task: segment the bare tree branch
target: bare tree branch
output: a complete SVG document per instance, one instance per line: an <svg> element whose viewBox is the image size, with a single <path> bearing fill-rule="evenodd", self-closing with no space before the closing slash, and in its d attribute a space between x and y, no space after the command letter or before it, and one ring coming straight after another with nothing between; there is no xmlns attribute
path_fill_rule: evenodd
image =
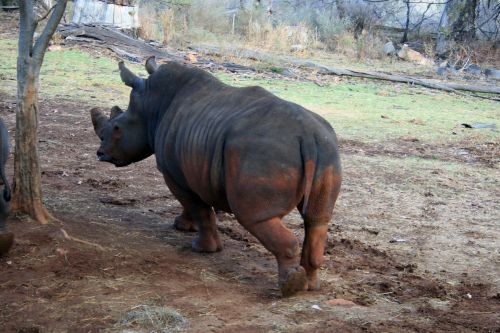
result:
<svg viewBox="0 0 500 333"><path fill-rule="evenodd" d="M43 59L46 49L49 43L51 37L55 31L64 13L67 4L67 0L58 0L52 13L42 33L36 41L33 50L33 56L40 60L40 64Z"/></svg>
<svg viewBox="0 0 500 333"><path fill-rule="evenodd" d="M37 22L38 23L44 20L52 11L55 7L57 5L53 5L52 7L47 10L45 14L38 19Z"/></svg>
<svg viewBox="0 0 500 333"><path fill-rule="evenodd" d="M33 37L36 26L34 18L33 3L31 0L19 0L20 18L20 27L18 49L19 56L20 58L28 56L31 56L32 53Z"/></svg>

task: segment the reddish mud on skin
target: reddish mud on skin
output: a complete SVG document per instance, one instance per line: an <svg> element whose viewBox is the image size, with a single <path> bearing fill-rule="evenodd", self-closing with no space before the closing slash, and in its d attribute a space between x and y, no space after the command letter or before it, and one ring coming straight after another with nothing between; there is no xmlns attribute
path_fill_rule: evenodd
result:
<svg viewBox="0 0 500 333"><path fill-rule="evenodd" d="M126 68L123 62L119 63L120 75L124 83L132 88L128 110L123 112L114 106L109 121L98 108L91 110L92 124L102 143L97 153L100 160L123 166L142 160L153 154L168 187L183 207L183 213L176 218L175 226L182 230L198 230L198 235L192 242L192 249L198 252L214 252L222 250L222 246L216 225L215 209L233 213L240 224L260 241L277 258L279 283L283 296L289 296L304 290L317 290L320 286L317 273L321 265L328 228L340 187L341 179L340 161L335 132L326 120L294 103L285 101L258 87L237 88L226 85L207 72L199 69L186 67L173 62L158 67L152 57L146 61L146 68L150 76L143 80ZM283 223L282 218L298 207L304 220L305 235L302 253L296 236Z"/></svg>

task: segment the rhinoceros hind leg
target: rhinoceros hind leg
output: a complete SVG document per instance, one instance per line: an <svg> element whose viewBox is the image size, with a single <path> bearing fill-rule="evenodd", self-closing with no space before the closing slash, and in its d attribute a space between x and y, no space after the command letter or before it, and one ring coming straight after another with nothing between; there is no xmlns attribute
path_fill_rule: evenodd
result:
<svg viewBox="0 0 500 333"><path fill-rule="evenodd" d="M14 234L10 232L4 232L0 233L0 256L1 256L7 253L11 247L13 243L14 238Z"/></svg>
<svg viewBox="0 0 500 333"><path fill-rule="evenodd" d="M291 268L287 270L285 277L280 283L280 288L283 296L288 297L293 295L300 291L306 290L307 283L308 283L306 275L304 268L300 266L296 266Z"/></svg>
<svg viewBox="0 0 500 333"><path fill-rule="evenodd" d="M253 235L257 237L264 247L274 254L277 260L279 273L279 286L282 292L282 295L286 297L307 289L307 284L306 273L303 267L299 265L300 257L300 252L299 243L293 232L286 228L279 216L271 219L255 223L247 224L242 223Z"/></svg>
<svg viewBox="0 0 500 333"><path fill-rule="evenodd" d="M328 229L328 225L323 225L311 226L306 223L305 230L305 234L303 247L301 261L301 265L305 268L308 282L308 290L318 290L320 287L320 282L318 276L318 272L323 262L323 257Z"/></svg>
<svg viewBox="0 0 500 333"><path fill-rule="evenodd" d="M197 226L192 219L186 209L184 209L182 213L174 219L174 228L181 231L186 231L193 232L198 231L198 227Z"/></svg>

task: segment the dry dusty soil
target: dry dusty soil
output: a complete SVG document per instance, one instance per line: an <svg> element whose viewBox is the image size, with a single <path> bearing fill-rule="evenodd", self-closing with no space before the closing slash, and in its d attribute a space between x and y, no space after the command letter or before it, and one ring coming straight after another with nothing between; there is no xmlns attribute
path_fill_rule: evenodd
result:
<svg viewBox="0 0 500 333"><path fill-rule="evenodd" d="M161 331L161 327L193 332L273 331L290 332L498 332L500 326L498 192L498 170L484 152L470 150L471 160L464 161L449 148L425 147L436 157L463 164L463 169L451 174L430 163L412 170L398 165L398 150L419 152L418 143L402 141L391 150L350 141L342 143L345 178L343 189L331 226L326 254L326 264L321 273L323 283L322 290L281 299L276 284L276 265L272 256L228 214L219 214L219 226L225 249L215 254L192 254L190 247L191 234L172 230L173 219L182 209L165 186L152 158L122 169L96 161L97 138L92 129L87 106L65 101L42 100L40 104L40 150L45 200L48 207L60 221L45 227L14 215L7 224L16 233L16 242L9 255L0 259L0 326L3 332L42 332ZM2 94L0 112L13 137L15 120L13 97ZM302 238L302 228L298 213L287 217L287 224ZM12 176L12 157L6 167Z"/></svg>

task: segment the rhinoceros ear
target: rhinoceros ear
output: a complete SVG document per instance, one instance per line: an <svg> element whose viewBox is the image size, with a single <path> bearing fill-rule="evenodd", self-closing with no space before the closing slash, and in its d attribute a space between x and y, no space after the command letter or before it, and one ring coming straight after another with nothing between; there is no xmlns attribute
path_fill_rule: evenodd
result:
<svg viewBox="0 0 500 333"><path fill-rule="evenodd" d="M117 106L114 106L111 108L110 119L112 119L116 117L124 112L121 108Z"/></svg>
<svg viewBox="0 0 500 333"><path fill-rule="evenodd" d="M90 112L93 125L95 132L99 137L101 135L100 134L104 125L108 119L104 114L101 109L97 108L93 108Z"/></svg>
<svg viewBox="0 0 500 333"><path fill-rule="evenodd" d="M125 66L124 62L120 60L119 64L120 76L123 82L128 86L133 88L134 89L138 89L142 87L142 79L137 76L133 73L127 68Z"/></svg>
<svg viewBox="0 0 500 333"><path fill-rule="evenodd" d="M158 66L157 65L155 58L155 56L151 56L146 60L145 67L146 69L149 74L153 74L157 69Z"/></svg>

